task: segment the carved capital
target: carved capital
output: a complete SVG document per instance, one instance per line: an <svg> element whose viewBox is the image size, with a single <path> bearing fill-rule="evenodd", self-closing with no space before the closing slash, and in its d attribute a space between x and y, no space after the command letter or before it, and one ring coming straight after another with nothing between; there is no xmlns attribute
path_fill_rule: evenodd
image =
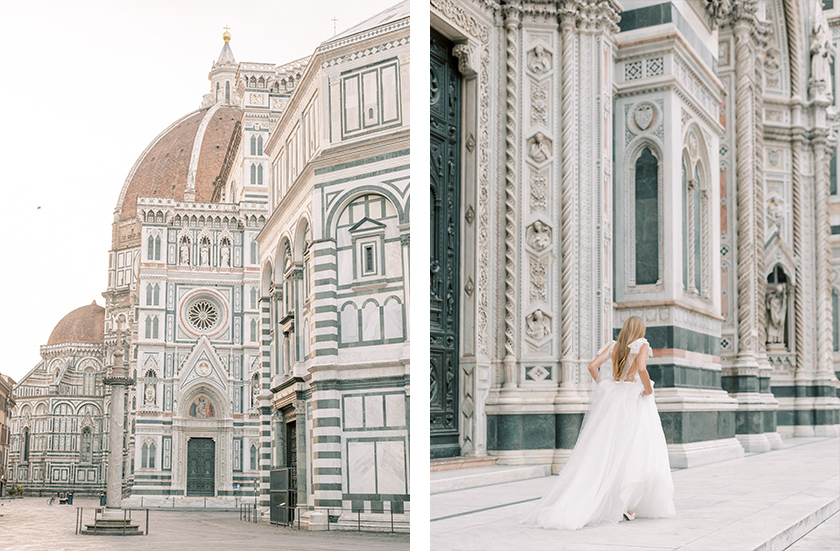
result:
<svg viewBox="0 0 840 551"><path fill-rule="evenodd" d="M502 9L504 17L504 26L510 30L515 30L520 26L522 15L522 5L518 2L513 2L508 4L503 5Z"/></svg>
<svg viewBox="0 0 840 551"><path fill-rule="evenodd" d="M469 77L477 75L476 52L476 48L472 45L468 43L454 45L452 52L454 56L458 58L458 69L464 77Z"/></svg>

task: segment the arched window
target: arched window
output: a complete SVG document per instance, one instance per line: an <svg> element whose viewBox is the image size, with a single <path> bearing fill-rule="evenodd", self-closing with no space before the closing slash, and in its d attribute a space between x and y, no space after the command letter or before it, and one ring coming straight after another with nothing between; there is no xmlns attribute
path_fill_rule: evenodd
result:
<svg viewBox="0 0 840 551"><path fill-rule="evenodd" d="M256 166L255 164L251 164L250 169L250 185L256 185Z"/></svg>
<svg viewBox="0 0 840 551"><path fill-rule="evenodd" d="M152 338L158 339L159 329L159 320L157 316L156 315L153 319L152 324Z"/></svg>
<svg viewBox="0 0 840 551"><path fill-rule="evenodd" d="M220 83L217 82L216 84L216 88L215 99L217 102L220 100Z"/></svg>
<svg viewBox="0 0 840 551"><path fill-rule="evenodd" d="M256 343L257 339L257 325L256 320L252 319L250 323L251 335L251 341Z"/></svg>
<svg viewBox="0 0 840 551"><path fill-rule="evenodd" d="M148 468L148 444L144 442L141 448L141 468Z"/></svg>
<svg viewBox="0 0 840 551"><path fill-rule="evenodd" d="M154 286L153 295L153 304L155 305L159 305L160 297L160 285L156 283Z"/></svg>
<svg viewBox="0 0 840 551"><path fill-rule="evenodd" d="M147 284L146 293L146 305L152 305L153 293L153 288L151 284Z"/></svg>
<svg viewBox="0 0 840 551"><path fill-rule="evenodd" d="M147 259L149 260L153 260L154 258L154 240L153 236L150 235L148 239L147 254Z"/></svg>
<svg viewBox="0 0 840 551"><path fill-rule="evenodd" d="M250 264L257 264L258 260L258 252L257 248L258 246L256 240L252 240L250 248Z"/></svg>
<svg viewBox="0 0 840 551"><path fill-rule="evenodd" d="M356 307L353 303L347 303L342 307L341 312L340 331L341 329L341 343L353 343L359 341L359 326L358 315Z"/></svg>
<svg viewBox="0 0 840 551"><path fill-rule="evenodd" d="M257 139L257 155L263 155L263 139L260 135Z"/></svg>
<svg viewBox="0 0 840 551"><path fill-rule="evenodd" d="M263 185L263 167L260 163L260 165L257 165L257 185Z"/></svg>
<svg viewBox="0 0 840 551"><path fill-rule="evenodd" d="M251 308L256 310L258 301L257 296L257 291L256 287L252 287L250 292Z"/></svg>
<svg viewBox="0 0 840 551"><path fill-rule="evenodd" d="M30 446L30 436L29 429L25 428L22 435L21 448L21 452L22 462L28 462L29 458Z"/></svg>
<svg viewBox="0 0 840 551"><path fill-rule="evenodd" d="M384 325L384 339L401 339L403 336L403 313L402 304L395 298L390 298L385 304L383 309Z"/></svg>
<svg viewBox="0 0 840 551"><path fill-rule="evenodd" d="M83 463L92 463L92 433L90 427L86 427L81 431L80 446L80 461Z"/></svg>
<svg viewBox="0 0 840 551"><path fill-rule="evenodd" d="M637 285L654 284L659 280L659 218L658 205L659 201L658 160L653 154L650 148L645 147L635 163L635 232L636 258L635 281Z"/></svg>
<svg viewBox="0 0 840 551"><path fill-rule="evenodd" d="M702 265L703 267L701 236L702 232L701 195L700 186L699 163L694 167L694 183L692 192L693 208L693 266L694 288L699 294L702 290Z"/></svg>
<svg viewBox="0 0 840 551"><path fill-rule="evenodd" d="M256 445L252 444L250 448L250 470L257 470L257 466L258 462L257 461L258 457Z"/></svg>
<svg viewBox="0 0 840 551"><path fill-rule="evenodd" d="M159 236L155 236L154 258L156 260L160 260L161 250L161 240Z"/></svg>
<svg viewBox="0 0 840 551"><path fill-rule="evenodd" d="M686 161L684 157L681 164L682 184L681 192L682 202L682 231L683 275L683 288L688 290L689 270L689 228L688 205L688 183Z"/></svg>
<svg viewBox="0 0 840 551"><path fill-rule="evenodd" d="M150 443L148 453L148 468L155 468L156 450L156 446L154 443Z"/></svg>
<svg viewBox="0 0 840 551"><path fill-rule="evenodd" d="M85 395L95 395L95 385L96 375L94 369L88 366L84 373L84 381L83 386Z"/></svg>
<svg viewBox="0 0 840 551"><path fill-rule="evenodd" d="M229 103L230 101L230 83L231 82L227 81L225 87L225 101Z"/></svg>
<svg viewBox="0 0 840 551"><path fill-rule="evenodd" d="M252 135L250 141L250 154L252 155L256 155L257 149L257 139L255 135Z"/></svg>
<svg viewBox="0 0 840 551"><path fill-rule="evenodd" d="M146 316L145 321L145 338L151 338L152 332L151 328L152 326L152 320L151 316Z"/></svg>

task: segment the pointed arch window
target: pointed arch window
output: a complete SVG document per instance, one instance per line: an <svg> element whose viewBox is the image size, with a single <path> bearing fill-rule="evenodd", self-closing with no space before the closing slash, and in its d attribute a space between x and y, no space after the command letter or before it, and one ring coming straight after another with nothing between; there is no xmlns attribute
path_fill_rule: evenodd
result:
<svg viewBox="0 0 840 551"><path fill-rule="evenodd" d="M256 342L257 340L257 325L256 320L252 319L250 323L250 328L251 342Z"/></svg>
<svg viewBox="0 0 840 551"><path fill-rule="evenodd" d="M257 172L256 164L251 164L250 169L250 185L256 185L256 170Z"/></svg>
<svg viewBox="0 0 840 551"><path fill-rule="evenodd" d="M257 155L263 155L263 140L262 136L258 136L257 139Z"/></svg>
<svg viewBox="0 0 840 551"><path fill-rule="evenodd" d="M639 285L654 284L660 280L659 268L659 259L660 255L659 244L659 161L649 147L645 147L635 162L635 206L635 283Z"/></svg>
<svg viewBox="0 0 840 551"><path fill-rule="evenodd" d="M160 236L156 236L155 238L154 249L154 260L160 260L161 254L161 240Z"/></svg>
<svg viewBox="0 0 840 551"><path fill-rule="evenodd" d="M252 287L250 293L250 304L252 309L256 309L257 307L257 291L256 287Z"/></svg>
<svg viewBox="0 0 840 551"><path fill-rule="evenodd" d="M95 372L93 368L88 367L84 373L84 383L83 381L84 394L89 395L95 395Z"/></svg>
<svg viewBox="0 0 840 551"><path fill-rule="evenodd" d="M252 444L250 448L250 470L257 470L257 457L258 459L257 449L256 445Z"/></svg>
<svg viewBox="0 0 840 551"><path fill-rule="evenodd" d="M153 287L150 282L148 285L147 283L146 294L146 305L152 305L153 293Z"/></svg>
<svg viewBox="0 0 840 551"><path fill-rule="evenodd" d="M225 85L225 101L229 103L230 101L230 83L228 80Z"/></svg>
<svg viewBox="0 0 840 551"><path fill-rule="evenodd" d="M153 260L154 258L154 240L153 236L150 235L148 238L147 249L147 259L149 260Z"/></svg>
<svg viewBox="0 0 840 551"><path fill-rule="evenodd" d="M152 317L148 315L145 319L145 338L151 338L152 334Z"/></svg>
<svg viewBox="0 0 840 551"><path fill-rule="evenodd" d="M154 286L153 293L153 304L155 305L159 305L160 301L160 285L156 283Z"/></svg>
<svg viewBox="0 0 840 551"><path fill-rule="evenodd" d="M692 217L693 227L693 267L694 287L695 291L699 293L702 289L702 265L703 267L701 237L702 233L701 198L699 164L695 164L692 195L693 209Z"/></svg>
<svg viewBox="0 0 840 551"><path fill-rule="evenodd" d="M159 334L159 319L156 315L153 319L152 324L152 338L157 339Z"/></svg>
<svg viewBox="0 0 840 551"><path fill-rule="evenodd" d="M220 100L220 83L217 82L216 84L216 88L215 99L217 102Z"/></svg>
<svg viewBox="0 0 840 551"><path fill-rule="evenodd" d="M263 185L263 167L260 163L260 165L257 165L257 185Z"/></svg>
<svg viewBox="0 0 840 551"><path fill-rule="evenodd" d="M84 427L81 433L80 442L80 461L83 463L92 463L92 433L90 427Z"/></svg>
<svg viewBox="0 0 840 551"><path fill-rule="evenodd" d="M250 264L257 264L258 260L258 246L256 241L252 239L250 249Z"/></svg>
<svg viewBox="0 0 840 551"><path fill-rule="evenodd" d="M257 139L255 135L252 135L250 141L250 154L252 155L256 155L257 149Z"/></svg>
<svg viewBox="0 0 840 551"><path fill-rule="evenodd" d="M148 453L149 451L147 443L143 443L141 449L141 468L148 468Z"/></svg>

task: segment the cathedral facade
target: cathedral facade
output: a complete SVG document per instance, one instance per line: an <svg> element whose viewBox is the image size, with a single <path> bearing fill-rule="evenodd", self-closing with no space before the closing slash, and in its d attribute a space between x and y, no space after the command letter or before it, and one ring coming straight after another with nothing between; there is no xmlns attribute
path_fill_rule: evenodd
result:
<svg viewBox="0 0 840 551"><path fill-rule="evenodd" d="M408 5L406 1L321 44L312 56L284 64L237 62L225 31L223 48L209 73L210 87L199 108L170 124L142 151L119 191L113 222L104 308L94 304L72 312L56 326L37 366L16 385L9 482L23 484L26 492L73 490L92 494L104 490L110 388L103 383L120 340L133 383L126 397L123 506L191 507L197 497L214 507L233 507L248 497L278 522L299 517L314 528L365 513L364 523L380 525L386 520L408 529L408 280ZM339 329L340 312L349 320Z"/></svg>
<svg viewBox="0 0 840 551"><path fill-rule="evenodd" d="M840 31L840 11L831 3L767 0L675 2L624 1L502 2L483 0L431 0L431 163L432 193L431 310L432 356L430 393L432 458L491 456L507 464L543 463L561 469L575 444L592 386L585 368L600 348L614 338L629 315L642 317L655 356L648 362L673 467L689 467L780 447L783 437L840 434L838 306L840 283L840 202L836 181L836 76L833 63Z"/></svg>

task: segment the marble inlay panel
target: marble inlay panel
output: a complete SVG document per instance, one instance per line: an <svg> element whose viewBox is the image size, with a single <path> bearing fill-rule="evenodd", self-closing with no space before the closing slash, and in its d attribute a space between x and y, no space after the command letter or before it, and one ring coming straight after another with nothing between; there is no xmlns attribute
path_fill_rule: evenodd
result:
<svg viewBox="0 0 840 551"><path fill-rule="evenodd" d="M384 335L385 339L402 338L403 334L403 326L402 305L395 300L390 300L384 307Z"/></svg>
<svg viewBox="0 0 840 551"><path fill-rule="evenodd" d="M400 441L377 441L376 457L379 493L384 494L404 494L408 493L406 482L405 457L405 449L404 442Z"/></svg>
<svg viewBox="0 0 840 551"><path fill-rule="evenodd" d="M344 397L344 428L346 429L363 428L362 402L362 397L359 396Z"/></svg>
<svg viewBox="0 0 840 551"><path fill-rule="evenodd" d="M359 341L358 320L358 315L357 310L353 304L346 304L341 311L341 343L350 343Z"/></svg>
<svg viewBox="0 0 840 551"><path fill-rule="evenodd" d="M406 426L405 405L405 394L389 394L385 396L386 408L386 426L393 427Z"/></svg>
<svg viewBox="0 0 840 551"><path fill-rule="evenodd" d="M374 462L375 442L356 442L350 441L347 445L348 467L348 493L360 493L369 494L376 493L376 473Z"/></svg>
<svg viewBox="0 0 840 551"><path fill-rule="evenodd" d="M363 309L363 340L367 341L378 340L380 339L380 326L379 307L373 302L368 302Z"/></svg>
<svg viewBox="0 0 840 551"><path fill-rule="evenodd" d="M352 252L351 249L337 251L337 259L338 281L341 283L346 284L351 282L353 278L353 265Z"/></svg>
<svg viewBox="0 0 840 551"><path fill-rule="evenodd" d="M384 426L383 395L375 395L373 396L364 396L365 428L379 428Z"/></svg>

